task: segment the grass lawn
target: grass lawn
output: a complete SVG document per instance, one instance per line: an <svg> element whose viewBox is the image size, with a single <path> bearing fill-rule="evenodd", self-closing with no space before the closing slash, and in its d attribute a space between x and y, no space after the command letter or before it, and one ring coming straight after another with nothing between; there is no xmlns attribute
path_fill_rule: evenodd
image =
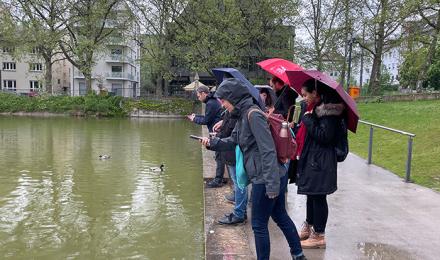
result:
<svg viewBox="0 0 440 260"><path fill-rule="evenodd" d="M394 102L386 103L378 103L358 104L358 109L362 120L416 134L413 143L413 156L411 174L411 179L416 183L440 191L440 100L433 101ZM403 177L405 176L405 171L407 155L407 147L408 137L403 135L375 128L374 132L372 160L374 164L381 166ZM365 158L368 156L368 147L369 127L363 124L359 124L357 134L350 133L350 151Z"/></svg>

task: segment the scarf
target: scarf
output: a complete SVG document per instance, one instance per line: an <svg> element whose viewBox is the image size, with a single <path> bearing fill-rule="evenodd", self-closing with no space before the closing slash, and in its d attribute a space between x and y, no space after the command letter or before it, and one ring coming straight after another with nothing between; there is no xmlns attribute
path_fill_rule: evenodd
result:
<svg viewBox="0 0 440 260"><path fill-rule="evenodd" d="M296 134L297 150L296 157L299 159L300 156L304 146L307 130L307 129L303 122L301 122L299 128L297 135ZM317 104L313 103L307 106L306 112L307 111L308 111L312 112L315 107L315 105Z"/></svg>

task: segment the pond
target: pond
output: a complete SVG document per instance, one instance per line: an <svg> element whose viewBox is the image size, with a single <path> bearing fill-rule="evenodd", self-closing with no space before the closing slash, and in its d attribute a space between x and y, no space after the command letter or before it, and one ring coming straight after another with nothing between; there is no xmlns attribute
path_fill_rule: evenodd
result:
<svg viewBox="0 0 440 260"><path fill-rule="evenodd" d="M201 135L201 128L183 120L149 119L41 118L0 117L0 259L23 259L202 259L204 254L203 213L203 185L200 144L188 138L190 134ZM166 166L163 172L153 170L162 163ZM99 155L109 155L110 159L100 160Z"/></svg>

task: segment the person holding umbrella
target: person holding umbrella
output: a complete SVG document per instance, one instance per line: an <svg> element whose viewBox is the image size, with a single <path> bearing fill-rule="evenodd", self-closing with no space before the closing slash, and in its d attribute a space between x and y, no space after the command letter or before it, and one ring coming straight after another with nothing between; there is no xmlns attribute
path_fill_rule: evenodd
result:
<svg viewBox="0 0 440 260"><path fill-rule="evenodd" d="M302 93L307 105L306 111L304 114L298 131L296 140L298 145L297 154L298 161L297 170L297 176L298 194L307 195L307 204L306 219L300 232L301 246L306 249L319 248L326 248L325 234L325 230L328 217L328 212L327 195L331 194L337 190L337 163L336 146L341 135L341 123L345 111L345 106L339 95L332 89L323 83L314 79L309 79L303 84Z"/></svg>
<svg viewBox="0 0 440 260"><path fill-rule="evenodd" d="M254 232L257 255L257 260L269 260L270 254L270 243L268 225L270 216L282 231L289 245L293 260L305 259L295 225L287 213L285 206L286 201L285 194L287 179L285 166L278 162L275 147L266 117L254 102L248 88L239 79L226 79L220 85L216 93L222 104L238 121L230 137L221 139L216 137L201 139L202 144L211 150L222 151L238 149L243 152L243 162L247 177L252 184L252 228ZM250 113L251 109L256 112Z"/></svg>
<svg viewBox="0 0 440 260"><path fill-rule="evenodd" d="M287 118L290 109L295 109L291 107L296 104L295 102L298 95L292 88L284 83L279 77L273 76L270 81L272 87L276 94L277 98L274 105L274 113L281 114L287 121L292 122L293 112L292 110L290 114L290 118Z"/></svg>

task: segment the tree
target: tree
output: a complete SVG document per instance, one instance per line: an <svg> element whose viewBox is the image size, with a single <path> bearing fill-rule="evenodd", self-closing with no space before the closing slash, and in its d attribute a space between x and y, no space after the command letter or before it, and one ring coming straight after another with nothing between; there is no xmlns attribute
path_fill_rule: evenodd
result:
<svg viewBox="0 0 440 260"><path fill-rule="evenodd" d="M300 23L307 34L308 38L301 42L302 47L301 51L304 62L315 67L319 70L324 70L326 66L325 62L329 61L342 60L338 50L340 45L339 39L343 38L342 33L343 31L340 26L339 19L343 10L343 2L339 0L332 1L328 0L304 0L300 5L303 12L300 18Z"/></svg>
<svg viewBox="0 0 440 260"><path fill-rule="evenodd" d="M52 82L52 65L59 60L64 59L61 55L62 53L58 46L58 42L65 36L65 30L64 23L60 18L64 11L66 2L63 0L12 0L10 5L14 7L15 20L21 27L22 33L15 35L16 39L20 44L26 54L33 50L38 54L42 56L45 62L45 69L44 78L46 89L49 93L53 93Z"/></svg>
<svg viewBox="0 0 440 260"><path fill-rule="evenodd" d="M369 90L373 95L378 95L380 91L381 68L382 62L382 54L400 43L400 34L398 31L407 14L404 8L402 8L403 4L402 0L364 0L363 10L365 11L365 19L362 21L366 27L366 39L358 39L359 45L368 52L369 52L372 57L373 61L371 72Z"/></svg>
<svg viewBox="0 0 440 260"><path fill-rule="evenodd" d="M126 29L132 18L130 12L126 9L122 0L78 0L69 2L66 15L62 18L69 36L62 38L59 42L60 48L67 59L84 75L86 83L87 91L91 92L92 76L92 72L97 56L101 53L104 46L111 36L115 37L120 41L128 35L123 36L122 33Z"/></svg>
<svg viewBox="0 0 440 260"><path fill-rule="evenodd" d="M176 18L180 13L184 5L183 1L177 0L130 0L129 5L135 16L144 34L137 39L140 45L142 51L141 66L143 80L141 81L146 85L150 82L154 85L155 93L160 96L164 93L168 92L166 83L172 76L171 66L172 58L172 52L173 48L170 41L171 33L168 27L169 24L175 22Z"/></svg>

